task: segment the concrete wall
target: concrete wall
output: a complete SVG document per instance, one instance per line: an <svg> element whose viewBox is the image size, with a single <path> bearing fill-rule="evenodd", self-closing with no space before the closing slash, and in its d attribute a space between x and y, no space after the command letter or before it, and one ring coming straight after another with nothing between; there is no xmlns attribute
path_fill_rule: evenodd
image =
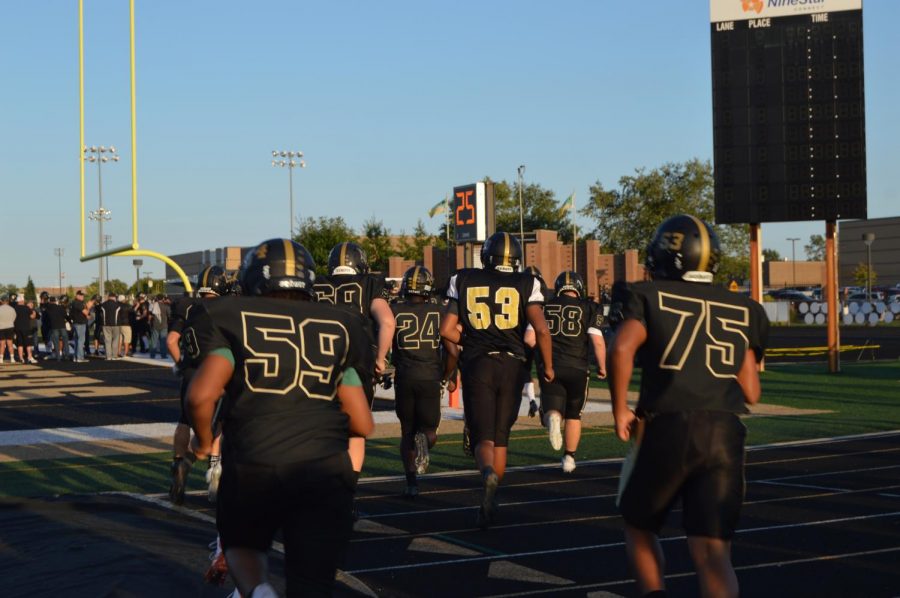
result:
<svg viewBox="0 0 900 598"><path fill-rule="evenodd" d="M864 220L839 222L838 238L839 286L856 286L852 274L859 264L867 264L867 248L861 237L866 233L872 233L876 236L871 248L872 269L877 277L875 285L892 286L900 282L900 217L891 217Z"/></svg>

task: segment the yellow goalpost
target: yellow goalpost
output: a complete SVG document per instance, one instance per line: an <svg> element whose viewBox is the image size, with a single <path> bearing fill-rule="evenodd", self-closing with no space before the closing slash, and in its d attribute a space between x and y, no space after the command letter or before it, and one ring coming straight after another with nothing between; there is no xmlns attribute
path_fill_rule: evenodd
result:
<svg viewBox="0 0 900 598"><path fill-rule="evenodd" d="M86 255L85 224L85 172L84 153L85 147L84 120L85 109L84 92L84 27L83 16L84 0L79 0L78 15L79 37L79 114L80 142L78 156L80 167L80 226L81 232L80 261L84 262L110 256L142 256L157 259L172 267L183 282L186 291L190 293L193 289L187 276L181 267L173 260L164 254L139 248L138 237L137 155L136 136L135 56L135 16L134 0L130 0L130 102L131 124L131 200L132 240L130 244Z"/></svg>

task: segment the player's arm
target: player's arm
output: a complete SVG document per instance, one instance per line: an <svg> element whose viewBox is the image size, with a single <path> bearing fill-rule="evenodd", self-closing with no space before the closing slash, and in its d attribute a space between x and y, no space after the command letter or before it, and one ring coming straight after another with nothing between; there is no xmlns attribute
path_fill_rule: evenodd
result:
<svg viewBox="0 0 900 598"><path fill-rule="evenodd" d="M615 422L616 433L620 440L627 441L630 437L632 426L636 418L635 413L627 406L627 397L628 387L633 371L635 357L639 348L647 340L647 330L640 321L633 319L627 319L620 326L613 341L610 353L609 387L611 395L613 415Z"/></svg>
<svg viewBox="0 0 900 598"><path fill-rule="evenodd" d="M753 350L748 347L740 370L738 373L737 380L744 394L744 399L747 404L753 405L758 403L761 397L761 387L756 356Z"/></svg>
<svg viewBox="0 0 900 598"><path fill-rule="evenodd" d="M377 297L371 301L370 312L377 323L378 327L378 331L377 352L375 366L375 373L380 376L384 372L386 365L386 357L391 347L396 326L395 317L387 301L381 297Z"/></svg>
<svg viewBox="0 0 900 598"><path fill-rule="evenodd" d="M368 402L358 376L349 376L349 378L355 378L356 384L347 379L349 372L354 370L348 370L344 381L338 386L337 396L341 404L341 410L349 417L349 430L352 436L365 437L371 434L375 426L373 417L368 405Z"/></svg>
<svg viewBox="0 0 900 598"><path fill-rule="evenodd" d="M597 363L597 374L600 379L604 379L607 377L606 358L606 344L601 331L593 329L589 329L588 334L594 353L595 359Z"/></svg>
<svg viewBox="0 0 900 598"><path fill-rule="evenodd" d="M213 441L212 424L216 403L221 396L234 371L234 363L230 353L214 352L204 358L199 368L193 378L187 392L187 396L191 417L192 426L196 436L196 444L194 451L198 459L205 459L211 451Z"/></svg>
<svg viewBox="0 0 900 598"><path fill-rule="evenodd" d="M526 317L534 332L537 347L540 353L542 362L544 379L548 382L552 382L555 377L555 373L553 368L551 336L543 313L543 309L541 303L531 303L526 306Z"/></svg>
<svg viewBox="0 0 900 598"><path fill-rule="evenodd" d="M180 341L181 335L180 331L172 330L168 332L166 339L166 345L169 353L177 365L180 361L181 356L180 347Z"/></svg>
<svg viewBox="0 0 900 598"><path fill-rule="evenodd" d="M523 339L525 343L528 347L534 348L536 344L536 336L533 328L530 324L526 329L524 334Z"/></svg>
<svg viewBox="0 0 900 598"><path fill-rule="evenodd" d="M447 389L451 392L455 391L457 386L457 374L456 374L459 355L459 346L443 339L443 355L444 369L442 379L447 385Z"/></svg>

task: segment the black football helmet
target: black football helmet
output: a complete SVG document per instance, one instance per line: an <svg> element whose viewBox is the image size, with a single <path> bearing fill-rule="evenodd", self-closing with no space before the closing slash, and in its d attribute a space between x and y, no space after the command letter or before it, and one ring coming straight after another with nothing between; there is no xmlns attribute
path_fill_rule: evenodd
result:
<svg viewBox="0 0 900 598"><path fill-rule="evenodd" d="M330 274L363 274L368 273L369 267L365 251L357 244L353 242L343 242L335 246L331 251L329 255L327 269Z"/></svg>
<svg viewBox="0 0 900 598"><path fill-rule="evenodd" d="M585 298L585 285L581 275L574 271L564 271L558 275L554 284L554 288L556 295L569 291L577 293L579 298Z"/></svg>
<svg viewBox="0 0 900 598"><path fill-rule="evenodd" d="M415 266L408 269L403 275L399 293L402 298L406 298L410 296L418 296L430 298L433 290L434 282L433 276L429 270L421 266Z"/></svg>
<svg viewBox="0 0 900 598"><path fill-rule="evenodd" d="M508 273L518 271L522 260L522 248L518 239L506 232L497 232L490 236L482 246L480 255L483 268Z"/></svg>
<svg viewBox="0 0 900 598"><path fill-rule="evenodd" d="M543 283L543 277L541 272L536 266L532 265L528 266L524 269L524 272L530 274Z"/></svg>
<svg viewBox="0 0 900 598"><path fill-rule="evenodd" d="M721 251L718 238L713 229L705 222L691 215L681 214L669 218L658 227L648 247L645 265L653 279L683 280L691 282L711 283L718 268Z"/></svg>
<svg viewBox="0 0 900 598"><path fill-rule="evenodd" d="M206 294L212 294L218 296L226 294L228 287L228 281L224 271L220 266L208 266L201 271L198 276L196 292L198 296Z"/></svg>
<svg viewBox="0 0 900 598"><path fill-rule="evenodd" d="M314 297L315 265L312 257L305 247L289 239L270 239L260 244L246 255L238 277L241 293L246 296L259 296L275 291L298 291L304 293L310 297Z"/></svg>

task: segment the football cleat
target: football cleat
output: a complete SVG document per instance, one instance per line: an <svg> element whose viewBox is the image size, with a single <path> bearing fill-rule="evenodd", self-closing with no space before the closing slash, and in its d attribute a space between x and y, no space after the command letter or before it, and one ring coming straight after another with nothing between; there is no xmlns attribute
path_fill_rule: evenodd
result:
<svg viewBox="0 0 900 598"><path fill-rule="evenodd" d="M482 501L476 521L477 526L482 529L487 529L493 522L497 509L496 494L499 484L499 479L497 475L491 467L486 467L483 474L484 489Z"/></svg>
<svg viewBox="0 0 900 598"><path fill-rule="evenodd" d="M207 583L218 586L223 586L228 576L229 571L225 556L221 546L221 542L218 537L214 542L210 543L209 548L214 551L209 555L210 565L204 575L204 578Z"/></svg>
<svg viewBox="0 0 900 598"><path fill-rule="evenodd" d="M539 407L537 401L533 399L529 401L528 417L533 418L538 411Z"/></svg>
<svg viewBox="0 0 900 598"><path fill-rule="evenodd" d="M222 473L222 466L220 461L209 467L206 473L206 479L208 486L208 500L212 503L216 502L220 480Z"/></svg>
<svg viewBox="0 0 900 598"><path fill-rule="evenodd" d="M407 485L404 490L402 496L405 498L416 498L419 493L418 486L413 484L414 485Z"/></svg>
<svg viewBox="0 0 900 598"><path fill-rule="evenodd" d="M572 473L576 468L576 463L573 455L567 454L563 456L561 463L562 471L566 473Z"/></svg>
<svg viewBox="0 0 900 598"><path fill-rule="evenodd" d="M427 436L421 432L416 433L414 438L416 453L415 462L417 474L421 475L426 473L430 460Z"/></svg>
<svg viewBox="0 0 900 598"><path fill-rule="evenodd" d="M172 503L178 505L182 505L184 501L186 485L186 480L191 468L190 462L180 457L173 460L171 467L171 471L172 481L169 492L169 497Z"/></svg>
<svg viewBox="0 0 900 598"><path fill-rule="evenodd" d="M563 439L561 429L561 415L557 412L553 411L548 418L548 431L550 444L554 450L561 450Z"/></svg>

